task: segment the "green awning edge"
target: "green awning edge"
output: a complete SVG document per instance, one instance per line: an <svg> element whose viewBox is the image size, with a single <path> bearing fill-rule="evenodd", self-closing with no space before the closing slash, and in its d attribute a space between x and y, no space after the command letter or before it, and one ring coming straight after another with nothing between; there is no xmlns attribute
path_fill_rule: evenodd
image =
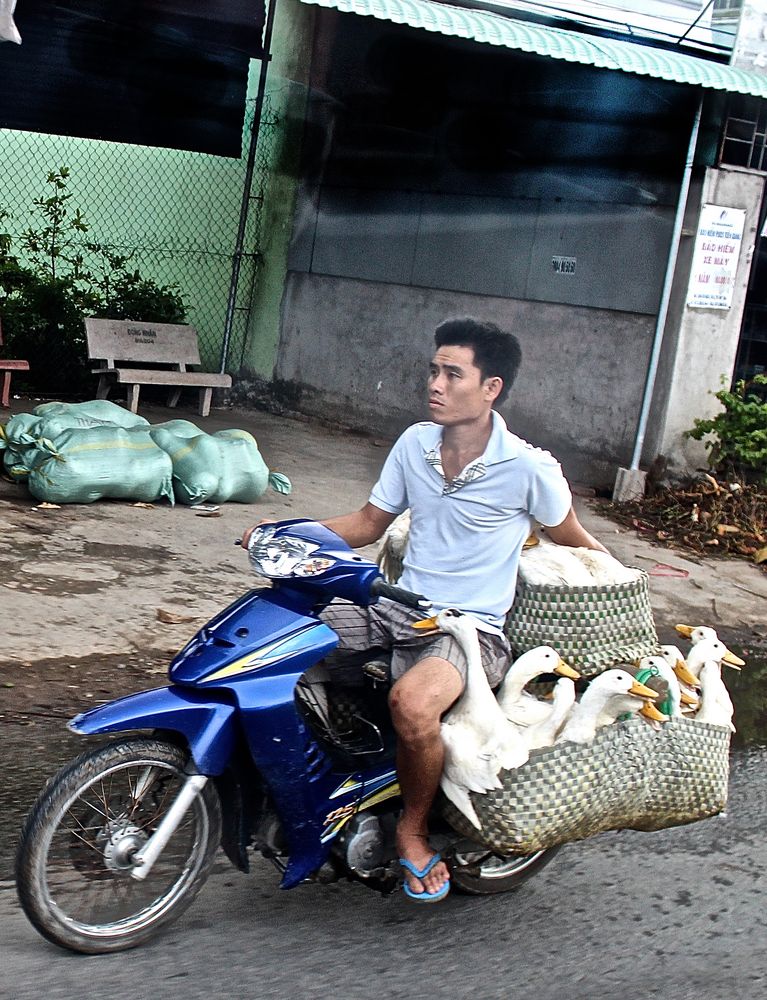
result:
<svg viewBox="0 0 767 1000"><path fill-rule="evenodd" d="M514 19L488 11L458 7L432 0L300 0L305 3L374 18L446 35L551 58L611 70L642 75L706 89L767 98L767 76L693 56L625 41L605 38Z"/></svg>

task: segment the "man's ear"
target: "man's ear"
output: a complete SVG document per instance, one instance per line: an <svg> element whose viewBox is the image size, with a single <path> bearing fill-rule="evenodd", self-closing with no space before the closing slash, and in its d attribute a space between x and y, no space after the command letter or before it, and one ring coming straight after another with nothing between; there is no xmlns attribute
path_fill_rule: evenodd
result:
<svg viewBox="0 0 767 1000"><path fill-rule="evenodd" d="M496 400L503 388L503 379L499 376L494 376L486 379L485 382L485 386L488 398L491 402Z"/></svg>

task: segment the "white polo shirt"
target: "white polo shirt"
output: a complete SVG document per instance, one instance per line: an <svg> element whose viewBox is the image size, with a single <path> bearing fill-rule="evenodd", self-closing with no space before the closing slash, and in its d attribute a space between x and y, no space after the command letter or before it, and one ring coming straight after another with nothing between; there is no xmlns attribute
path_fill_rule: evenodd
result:
<svg viewBox="0 0 767 1000"><path fill-rule="evenodd" d="M370 504L395 515L411 507L411 530L400 586L429 597L437 610L453 607L476 618L478 627L489 632L501 633L505 616L513 602L521 548L536 521L547 526L559 525L569 513L573 498L558 462L547 452L534 447L509 431L501 415L492 410L493 428L483 456L469 464L452 483L446 483L441 464L442 426L426 421L409 427L394 444L370 497Z"/></svg>

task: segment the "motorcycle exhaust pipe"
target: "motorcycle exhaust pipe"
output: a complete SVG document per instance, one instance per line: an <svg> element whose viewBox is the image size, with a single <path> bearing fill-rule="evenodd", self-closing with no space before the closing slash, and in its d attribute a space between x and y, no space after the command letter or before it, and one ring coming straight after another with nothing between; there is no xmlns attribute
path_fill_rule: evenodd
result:
<svg viewBox="0 0 767 1000"><path fill-rule="evenodd" d="M130 874L133 879L141 881L148 876L153 866L175 832L192 802L209 780L208 776L192 775L187 779L173 803L153 834L140 850L132 858L133 867Z"/></svg>

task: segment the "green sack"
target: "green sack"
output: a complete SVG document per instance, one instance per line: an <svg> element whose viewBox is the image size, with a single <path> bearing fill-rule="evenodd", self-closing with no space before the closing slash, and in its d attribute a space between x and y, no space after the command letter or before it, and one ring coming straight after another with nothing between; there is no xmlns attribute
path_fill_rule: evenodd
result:
<svg viewBox="0 0 767 1000"><path fill-rule="evenodd" d="M149 427L149 421L110 401L97 399L80 403L51 402L38 405L32 412L37 416L47 418L55 416L60 419L64 418L70 421L66 426L73 427L90 427L95 422L99 424L107 423L130 429L138 426Z"/></svg>
<svg viewBox="0 0 767 1000"><path fill-rule="evenodd" d="M160 448L167 453L172 464L172 481L175 498L178 502L189 505L213 499L217 494L220 472L220 455L216 444L211 435L203 433L191 438L180 437L163 428L155 428L152 433L153 439Z"/></svg>
<svg viewBox="0 0 767 1000"><path fill-rule="evenodd" d="M211 435L215 440L221 454L221 471L219 485L219 499L212 502L233 501L247 503L253 503L264 493L271 482L269 470L259 451L254 437L248 431L233 429L220 431Z"/></svg>
<svg viewBox="0 0 767 1000"><path fill-rule="evenodd" d="M270 485L278 492L289 493L292 488L289 480L277 472L270 474L252 435L243 430L227 430L184 439L168 430L156 426L151 433L158 445L169 453L173 466L173 486L176 500L183 504L236 502L251 503L258 499Z"/></svg>
<svg viewBox="0 0 767 1000"><path fill-rule="evenodd" d="M172 478L172 464L167 454L157 446L146 431L142 434L113 425L81 429L71 428L61 432L55 442L39 439L38 450L28 481L29 490L36 499L57 503L90 503L103 498L128 499L149 502L165 497L173 503Z"/></svg>
<svg viewBox="0 0 767 1000"><path fill-rule="evenodd" d="M148 430L154 441L156 432L169 432L177 438L185 439L198 436L203 433L193 422L184 419L179 418L148 426Z"/></svg>
<svg viewBox="0 0 767 1000"><path fill-rule="evenodd" d="M31 463L37 448L38 430L40 419L33 414L21 413L10 418L0 434L0 449L4 449L3 464L6 472L14 480L20 482L26 481Z"/></svg>

